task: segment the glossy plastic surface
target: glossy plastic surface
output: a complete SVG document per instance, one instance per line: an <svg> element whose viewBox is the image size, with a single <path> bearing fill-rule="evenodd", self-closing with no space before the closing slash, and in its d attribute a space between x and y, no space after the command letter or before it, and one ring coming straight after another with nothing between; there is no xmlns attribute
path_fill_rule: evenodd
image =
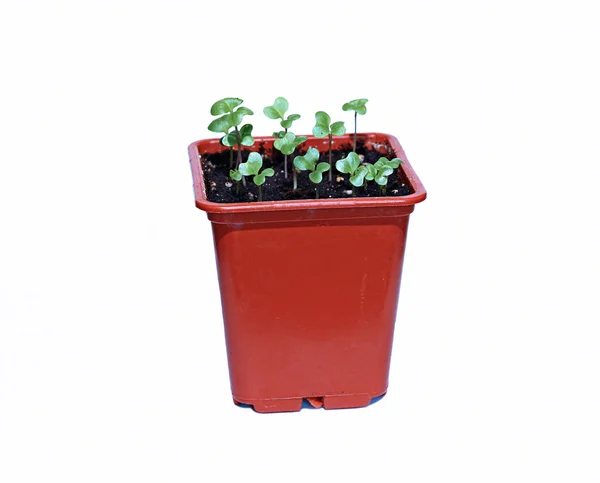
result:
<svg viewBox="0 0 600 483"><path fill-rule="evenodd" d="M370 132L359 137L374 145L388 142L404 163L401 167L414 193L404 197L307 200L230 204L217 204L206 200L200 161L200 154L222 149L217 140L198 141L189 147L197 206L206 212L212 222L227 346L232 393L236 403L250 404L259 412L295 411L300 409L303 397L316 407L335 408L362 407L387 391L389 367L409 216L415 204L425 199L426 193L395 137ZM321 140L310 137L308 144L320 146ZM351 137L343 136L336 143L347 143ZM259 143L273 138L257 138Z"/></svg>

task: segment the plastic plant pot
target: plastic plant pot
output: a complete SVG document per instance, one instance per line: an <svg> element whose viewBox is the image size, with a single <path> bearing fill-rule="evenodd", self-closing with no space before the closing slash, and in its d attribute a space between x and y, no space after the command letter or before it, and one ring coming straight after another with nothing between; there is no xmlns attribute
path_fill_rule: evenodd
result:
<svg viewBox="0 0 600 483"><path fill-rule="evenodd" d="M409 216L415 205L426 198L426 192L395 136L377 133L358 134L367 147L379 148L388 145L403 162L399 169L412 190L408 196L229 203L215 203L207 200L201 160L203 155L226 150L217 139L200 140L190 145L189 152L197 207L206 212L212 225L224 324L232 395L235 403L252 405L257 412L299 411L305 398L314 406L329 409L365 407L374 398L386 393ZM334 138L334 148L352 143L351 134ZM299 295L298 287L310 288L313 293L326 295L307 298ZM323 148L327 141L310 137L305 145ZM268 254L259 265L249 258L248 253ZM273 137L257 137L256 141L272 147Z"/></svg>

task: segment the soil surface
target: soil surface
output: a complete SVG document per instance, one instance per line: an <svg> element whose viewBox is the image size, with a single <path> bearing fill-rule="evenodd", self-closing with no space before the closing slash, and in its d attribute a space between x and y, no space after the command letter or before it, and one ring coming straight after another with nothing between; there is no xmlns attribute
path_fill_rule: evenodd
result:
<svg viewBox="0 0 600 483"><path fill-rule="evenodd" d="M262 201L269 201L304 199L312 199L316 197L315 187L318 186L319 198L352 198L352 186L349 181L349 175L338 172L335 168L335 162L347 156L353 150L351 145L332 150L333 180L329 183L329 172L323 173L323 181L318 185L313 184L309 179L307 171L296 171L298 188L293 191L292 166L292 157L288 155L288 179L284 178L284 156L275 150L272 156L266 154L271 152L271 142L267 148L266 143L257 143L250 150L242 149L242 161L246 162L249 152L256 151L263 155L263 169L271 167L275 170L274 176L266 178L266 182L262 186ZM230 152L227 150L221 153L200 153L208 201L220 203L233 203L258 201L258 188L250 179L246 179L246 188L240 181L238 190L237 182L229 178ZM355 188L355 197L407 196L413 192L400 169L396 169L389 177L386 191L383 195L379 186L372 181L365 182L365 186ZM387 148L388 153L383 153L381 148L377 150L357 143L356 151L364 162L373 164L385 155L389 160L394 157L391 148ZM323 149L318 162L328 162L328 151ZM304 155L307 149L301 146L295 154ZM234 165L237 158L234 152Z"/></svg>

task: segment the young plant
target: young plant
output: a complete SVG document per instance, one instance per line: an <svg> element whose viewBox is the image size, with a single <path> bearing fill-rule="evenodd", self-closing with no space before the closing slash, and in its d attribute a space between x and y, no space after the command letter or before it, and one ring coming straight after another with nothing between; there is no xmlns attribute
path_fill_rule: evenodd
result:
<svg viewBox="0 0 600 483"><path fill-rule="evenodd" d="M320 155L318 150L316 148L310 147L305 155L295 157L294 162L294 166L301 171L310 171L309 176L310 181L315 184L315 188L316 198L319 198L318 184L322 181L324 172L330 170L330 164L323 162L317 164Z"/></svg>
<svg viewBox="0 0 600 483"><path fill-rule="evenodd" d="M253 115L253 111L244 106L240 106L244 100L237 98L225 98L218 101L213 104L210 111L213 116L220 116L209 124L208 129L213 132L225 134L220 140L223 145L232 148L237 145L237 154L236 169L238 169L241 159L241 145L250 146L254 144L254 140L251 134L253 128L251 124L247 124L239 127L245 115ZM233 150L230 150L230 169L233 169ZM231 127L235 130L230 132Z"/></svg>
<svg viewBox="0 0 600 483"><path fill-rule="evenodd" d="M222 145L226 145L224 141L226 137L227 137L232 126L230 125L229 121L226 116L222 116L216 119L215 119L208 125L208 129L213 132L217 133L221 133L224 135L220 138L220 142ZM230 148L230 169L233 168L233 158L234 150Z"/></svg>
<svg viewBox="0 0 600 483"><path fill-rule="evenodd" d="M349 174L350 178L349 180L352 185L352 196L355 196L355 187L363 186L365 178L368 172L366 166L362 166L359 156L354 152L350 152L346 158L342 158L336 162L336 169L342 173Z"/></svg>
<svg viewBox="0 0 600 483"><path fill-rule="evenodd" d="M354 130L353 151L356 152L356 146L357 124L357 114L363 115L367 113L366 104L369 100L362 98L360 99L356 99L346 103L341 107L345 111L354 111Z"/></svg>
<svg viewBox="0 0 600 483"><path fill-rule="evenodd" d="M232 179L236 181L236 195L240 194L239 193L239 186L240 182L243 178L243 175L238 170L230 169L229 175Z"/></svg>
<svg viewBox="0 0 600 483"><path fill-rule="evenodd" d="M367 172L365 179L369 181L374 181L379 185L382 194L386 193L388 178L399 165L403 161L397 158L390 160L382 156L375 164L366 164Z"/></svg>
<svg viewBox="0 0 600 483"><path fill-rule="evenodd" d="M307 136L295 136L295 134L291 132L287 132L284 136L274 141L274 147L285 155L284 162L284 176L286 180L288 177L287 161L289 155L293 155L296 147L307 140ZM294 191L297 187L296 171L292 168L293 174L293 187Z"/></svg>
<svg viewBox="0 0 600 483"><path fill-rule="evenodd" d="M288 101L283 97L277 97L272 106L268 106L263 109L265 116L273 120L279 119L281 127L285 129L282 131L274 132L272 136L282 138L292 126L293 121L300 119L300 114L291 114L285 119L285 114L289 107Z"/></svg>
<svg viewBox="0 0 600 483"><path fill-rule="evenodd" d="M329 146L329 163L330 167L329 176L329 181L332 182L332 173L333 169L332 160L332 135L340 136L345 134L346 131L343 120L330 124L331 120L330 116L325 111L319 111L315 114L316 124L312 129L313 135L317 138L323 138L328 136Z"/></svg>
<svg viewBox="0 0 600 483"><path fill-rule="evenodd" d="M271 168L267 168L261 171L262 165L263 164L262 157L259 153L253 152L249 154L247 162L239 164L239 173L244 176L253 176L253 182L258 188L259 195L258 197L258 201L262 201L262 185L266 182L266 177L270 177L274 175L274 170Z"/></svg>

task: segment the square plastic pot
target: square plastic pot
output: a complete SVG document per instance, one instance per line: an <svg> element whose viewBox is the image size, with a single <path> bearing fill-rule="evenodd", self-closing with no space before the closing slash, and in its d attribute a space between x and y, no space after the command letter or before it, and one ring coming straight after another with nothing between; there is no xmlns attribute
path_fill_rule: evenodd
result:
<svg viewBox="0 0 600 483"><path fill-rule="evenodd" d="M411 188L410 196L392 197L304 200L224 204L207 201L201 161L203 154L226 150L217 139L202 140L189 145L189 152L197 207L206 212L212 225L225 331L231 387L234 402L252 405L257 412L297 411L301 409L303 398L326 409L362 407L387 391L391 352L409 218L416 204L426 199L426 193L395 136L377 133L358 134L365 145L381 150L387 144L403 162L400 166L404 180ZM334 137L334 148L352 143L351 136ZM310 137L306 144L325 150L327 141ZM255 140L271 147L273 138L262 137Z"/></svg>

